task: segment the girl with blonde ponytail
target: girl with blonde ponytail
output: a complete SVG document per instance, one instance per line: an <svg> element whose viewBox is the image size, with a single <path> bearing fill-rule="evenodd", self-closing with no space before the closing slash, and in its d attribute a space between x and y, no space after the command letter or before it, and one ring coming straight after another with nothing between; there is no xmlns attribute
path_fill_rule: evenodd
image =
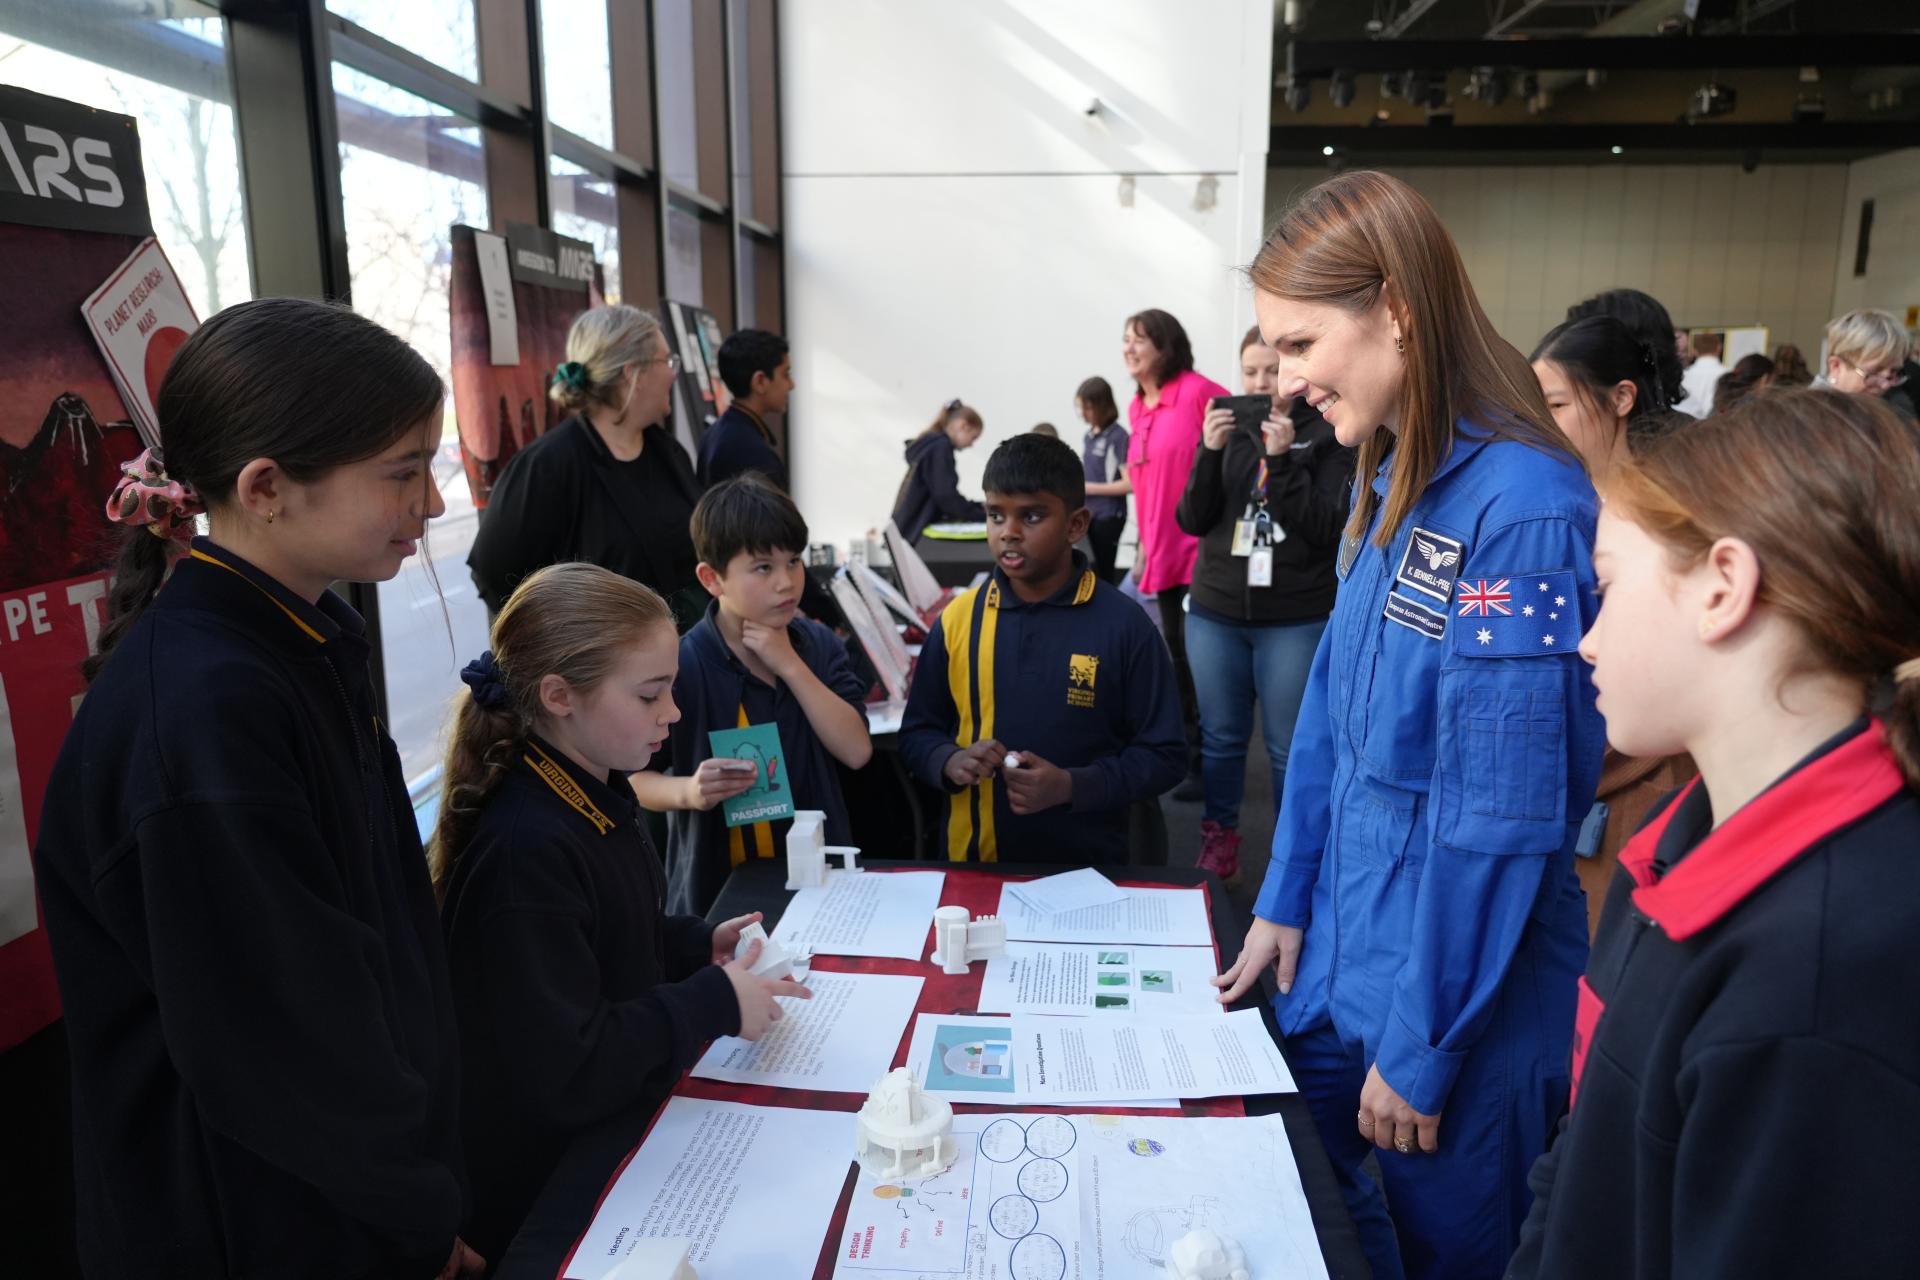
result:
<svg viewBox="0 0 1920 1280"><path fill-rule="evenodd" d="M781 1014L775 996L808 997L799 984L755 977L758 942L734 959L741 929L759 920L759 912L710 927L697 917L665 914L665 871L639 823L627 775L644 767L680 715L672 698L679 648L670 610L655 591L595 565L567 563L540 569L521 583L493 623L492 648L467 666L447 757L441 817L429 851L447 943L463 1051L463 1121L474 1206L468 1232L483 1254L506 1247L569 1141L582 1129L637 1105L657 1105L706 1041L725 1034L757 1039Z"/></svg>
<svg viewBox="0 0 1920 1280"><path fill-rule="evenodd" d="M1667 800L1622 852L1579 994L1570 1120L1529 1181L1537 1194L1508 1277L1584 1277L1911 1274L1912 1248L1892 1225L1920 1201L1920 1168L1887 1127L1920 1111L1920 1045L1911 1002L1920 981L1920 903L1912 889L1920 841L1920 526L1912 516L1920 482L1920 434L1879 399L1814 389L1760 396L1657 441L1610 485L1594 556L1605 603L1579 650L1591 664L1612 745L1635 757L1692 753L1701 775Z"/></svg>

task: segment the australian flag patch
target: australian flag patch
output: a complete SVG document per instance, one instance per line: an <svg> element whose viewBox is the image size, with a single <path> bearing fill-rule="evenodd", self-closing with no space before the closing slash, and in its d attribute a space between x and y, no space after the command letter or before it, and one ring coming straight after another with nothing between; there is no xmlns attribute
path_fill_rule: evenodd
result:
<svg viewBox="0 0 1920 1280"><path fill-rule="evenodd" d="M1574 574L1569 570L1509 577L1460 578L1451 607L1455 651L1468 655L1505 658L1536 656L1575 651L1583 631L1580 595Z"/></svg>

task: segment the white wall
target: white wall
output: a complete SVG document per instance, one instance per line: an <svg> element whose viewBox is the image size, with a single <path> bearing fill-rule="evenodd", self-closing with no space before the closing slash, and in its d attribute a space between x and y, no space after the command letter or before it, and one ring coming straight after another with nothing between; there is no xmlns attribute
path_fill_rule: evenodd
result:
<svg viewBox="0 0 1920 1280"><path fill-rule="evenodd" d="M1750 175L1732 164L1711 166L1409 167L1395 171L1432 202L1457 241L1482 304L1503 336L1525 353L1564 316L1567 305L1610 287L1638 287L1663 301L1680 327L1767 324L1773 343L1796 342L1811 360L1820 349L1824 325L1836 308L1833 285L1838 261L1851 273L1851 247L1841 252L1842 211L1849 197L1847 165L1763 165ZM1269 217L1278 215L1290 194L1325 178L1325 169L1275 169L1269 176ZM1876 266L1881 249L1881 224L1876 220L1873 240ZM1907 170L1911 185L1920 185L1920 163ZM1909 248L1909 280L1920 249Z"/></svg>
<svg viewBox="0 0 1920 1280"><path fill-rule="evenodd" d="M1118 353L1125 316L1153 305L1172 311L1189 330L1201 371L1230 385L1237 336L1251 321L1250 299L1233 269L1252 257L1262 228L1271 67L1271 0L1211 0L1205 5L1139 0L784 0L781 21L788 327L796 379L794 490L818 540L844 541L884 522L905 469L901 446L957 395L983 411L987 437L960 460L963 490L977 497L985 458L995 443L1046 419L1077 443L1072 392L1084 376L1106 376L1123 402L1131 394ZM1082 110L1096 96L1104 108L1091 120Z"/></svg>
<svg viewBox="0 0 1920 1280"><path fill-rule="evenodd" d="M1832 302L1833 315L1868 306L1885 309L1904 321L1907 307L1920 305L1920 148L1911 148L1849 165ZM1853 275L1858 237L1860 205L1867 198L1875 199L1875 216L1870 234L1867 273L1862 278ZM1821 348L1817 341L1807 349L1810 357Z"/></svg>

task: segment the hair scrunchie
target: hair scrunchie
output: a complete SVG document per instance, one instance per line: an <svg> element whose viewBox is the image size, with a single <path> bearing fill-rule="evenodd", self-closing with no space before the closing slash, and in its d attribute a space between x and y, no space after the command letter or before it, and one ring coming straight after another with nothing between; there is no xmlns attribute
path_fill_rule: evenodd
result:
<svg viewBox="0 0 1920 1280"><path fill-rule="evenodd" d="M461 678L471 691L474 700L483 710L500 711L509 708L511 699L504 674L499 667L492 651L487 650L478 658L468 663L461 671Z"/></svg>
<svg viewBox="0 0 1920 1280"><path fill-rule="evenodd" d="M170 539L176 530L204 511L205 507L192 487L168 478L158 452L148 449L121 466L123 476L105 505L109 521L144 528L156 536Z"/></svg>
<svg viewBox="0 0 1920 1280"><path fill-rule="evenodd" d="M578 361L564 361L557 365L554 376L555 381L576 392L584 392L588 386L589 376L586 366Z"/></svg>

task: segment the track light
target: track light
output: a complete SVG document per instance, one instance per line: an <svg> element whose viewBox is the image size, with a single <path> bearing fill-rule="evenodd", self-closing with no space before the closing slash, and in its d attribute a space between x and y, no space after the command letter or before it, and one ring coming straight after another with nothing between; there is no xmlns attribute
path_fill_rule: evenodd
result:
<svg viewBox="0 0 1920 1280"><path fill-rule="evenodd" d="M1283 93L1283 100L1290 111L1299 112L1305 111L1310 103L1310 82L1304 79L1294 78L1286 87Z"/></svg>
<svg viewBox="0 0 1920 1280"><path fill-rule="evenodd" d="M1329 99L1336 108L1345 108L1350 106L1354 100L1356 88L1353 73L1336 70L1332 75L1329 87Z"/></svg>

